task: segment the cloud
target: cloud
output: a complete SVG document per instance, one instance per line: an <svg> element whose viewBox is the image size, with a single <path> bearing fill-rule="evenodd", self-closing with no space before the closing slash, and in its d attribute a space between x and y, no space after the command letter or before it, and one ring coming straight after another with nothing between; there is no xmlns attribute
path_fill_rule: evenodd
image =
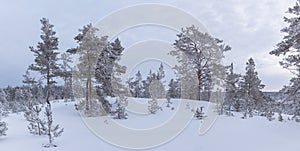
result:
<svg viewBox="0 0 300 151"><path fill-rule="evenodd" d="M236 66L236 71L244 73L245 63L250 56L254 57L263 81L267 83L271 89L280 89L281 85L275 84L279 81L286 81L290 80L286 76L287 72L276 64L280 58L269 56L268 52L272 50L275 44L282 40L282 34L278 31L286 25L282 19L288 7L295 5L295 0L229 0L225 1L215 0L168 0L164 1L158 0L152 0L151 3L160 3L174 6L187 12L199 19L208 30L210 34L222 39L227 43L232 46L233 50L226 54L226 63L233 62ZM120 1L112 0L105 0L101 1L93 0L80 1L66 0L47 0L43 1L35 0L31 0L25 1L19 0L13 1L6 0L1 1L0 10L1 25L0 26L0 54L1 63L0 68L0 86L13 85L20 85L22 80L22 75L31 62L33 57L27 46L34 45L39 41L40 27L39 19L46 16L55 25L55 29L60 39L60 46L61 52L76 45L73 38L77 33L79 28L88 23L94 23L105 16L114 11L127 6L144 3L149 3L149 0L124 0Z"/></svg>

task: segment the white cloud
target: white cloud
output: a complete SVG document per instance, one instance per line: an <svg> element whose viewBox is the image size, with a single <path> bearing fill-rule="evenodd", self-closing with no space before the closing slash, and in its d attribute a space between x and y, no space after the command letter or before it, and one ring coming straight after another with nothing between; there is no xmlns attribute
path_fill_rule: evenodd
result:
<svg viewBox="0 0 300 151"><path fill-rule="evenodd" d="M164 1L158 0L152 0L151 3L161 3L175 6L191 14L201 21L212 35L222 39L233 47L232 52L227 53L227 62L235 62L237 72L243 72L245 63L250 56L254 56L258 65L258 69L262 77L263 82L267 83L271 89L279 89L282 85L274 84L280 81L289 81L286 77L288 73L283 69L277 65L278 59L267 54L282 39L282 35L279 31L285 24L282 19L288 7L293 6L296 0L228 0L224 1L216 0L168 0ZM39 19L42 17L48 17L53 24L60 38L60 47L62 51L75 45L73 38L77 33L77 29L90 22L94 23L112 11L134 4L147 3L151 1L145 0L124 0L120 1L112 0L108 0L98 1L94 0L80 1L66 0L44 1L34 0L24 1L20 0L14 1L5 0L1 1L0 10L1 25L0 26L0 51L1 53L0 58L1 62L0 69L0 85L3 86L10 84L14 85L21 84L22 79L21 75L25 72L27 64L33 61L27 46L34 45L39 41L40 26Z"/></svg>

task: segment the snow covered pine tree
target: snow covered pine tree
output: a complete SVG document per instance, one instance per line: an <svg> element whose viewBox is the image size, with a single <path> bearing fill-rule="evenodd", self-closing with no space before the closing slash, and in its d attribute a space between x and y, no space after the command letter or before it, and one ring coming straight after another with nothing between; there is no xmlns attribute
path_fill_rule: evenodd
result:
<svg viewBox="0 0 300 151"><path fill-rule="evenodd" d="M255 64L253 59L251 57L246 64L246 72L244 76L243 75L242 80L240 83L240 88L239 93L241 96L243 109L244 113L244 117L242 118L247 118L247 115L249 115L249 117L252 117L254 112L254 110L261 111L263 103L265 102L263 94L261 90L262 88L263 90L264 86L265 85L261 84L261 80L258 78L258 74L255 70Z"/></svg>
<svg viewBox="0 0 300 151"><path fill-rule="evenodd" d="M131 93L133 97L142 98L143 96L143 87L142 82L143 78L142 80L142 75L140 71L138 71L135 76L135 80L133 77L129 79L131 80L128 81L129 88Z"/></svg>
<svg viewBox="0 0 300 151"><path fill-rule="evenodd" d="M222 106L222 108L224 108L226 116L227 115L232 115L231 111L234 109L235 111L239 112L240 110L241 105L239 97L238 88L238 84L240 80L241 75L237 74L233 72L233 63L230 64L225 81L226 83L226 90L224 102Z"/></svg>
<svg viewBox="0 0 300 151"><path fill-rule="evenodd" d="M151 114L155 114L158 110L162 110L162 109L158 104L157 99L160 98L165 97L165 91L164 86L160 80L153 80L151 83L149 88L151 96L151 100L148 101L149 107L148 105L148 110Z"/></svg>
<svg viewBox="0 0 300 151"><path fill-rule="evenodd" d="M121 59L120 58L124 49L121 44L121 42L118 38L113 41L115 42L107 43L107 44L104 49L100 53L97 61L95 73L95 78L98 85L97 88L97 94L100 102L106 113L110 113L111 111L111 105L108 100L106 100L107 95L108 96L116 96L118 92L113 92L114 90L113 91L114 86L112 86L114 80L116 81L114 82L119 82L118 76L124 72L125 74L126 69L127 68L122 66L117 63L117 61ZM116 85L120 86L119 83Z"/></svg>
<svg viewBox="0 0 300 151"><path fill-rule="evenodd" d="M300 122L300 46L299 36L300 32L299 28L300 26L300 4L299 6L300 0L297 0L296 5L288 9L288 13L290 14L290 18L284 17L284 22L288 23L290 25L289 26L282 29L281 32L285 33L286 34L281 42L277 44L275 49L270 52L271 55L280 56L287 56L280 63L280 65L284 68L290 70L292 74L293 73L295 77L292 78L289 85L284 87L281 91L282 92L286 94L287 94L287 98L285 98L284 103L286 104L290 104L289 112L294 115L293 116L293 120L294 119L299 122Z"/></svg>
<svg viewBox="0 0 300 151"><path fill-rule="evenodd" d="M95 116L107 114L106 108L104 107L102 97L98 102L97 98L96 93L105 94L101 92L94 92L93 85L93 80L97 79L97 64L100 62L96 60L101 56L98 55L104 53L105 49L108 47L109 43L107 40L107 36L98 37L96 33L99 29L95 27L91 24L89 24L80 29L79 30L79 34L74 38L78 44L77 48L70 49L67 51L74 54L76 53L79 57L79 63L77 64L75 72L77 76L73 78L80 80L81 81L85 81L85 83L80 83L75 87L84 87L85 94L83 95L85 98L78 106L79 111L80 111L86 116ZM103 60L106 58L101 58L101 61L104 61L106 63L107 60ZM97 87L97 91L99 90Z"/></svg>
<svg viewBox="0 0 300 151"><path fill-rule="evenodd" d="M50 24L48 19L44 18L43 17L40 21L42 25L41 29L42 33L40 37L43 40L37 44L37 48L35 48L31 46L29 47L31 52L33 52L35 57L34 61L35 63L30 65L28 69L34 71L39 72L44 80L46 81L47 94L46 97L46 103L47 105L45 109L50 114L47 114L47 122L46 126L48 129L47 133L49 142L49 143L43 146L47 147L56 147L56 146L53 142L53 134L57 133L53 133L53 125L51 107L50 97L51 93L51 86L57 82L53 78L58 77L57 73L59 72L59 67L57 63L58 59L57 55L60 54L57 52L58 48L58 39L59 38L55 37L56 32L53 29L54 25ZM61 132L60 130L56 129L54 130Z"/></svg>
<svg viewBox="0 0 300 151"><path fill-rule="evenodd" d="M223 57L223 52L230 50L231 48L223 43L223 41L214 38L208 34L200 32L198 28L194 26L183 28L181 32L177 35L178 39L174 44L176 50L171 51L170 54L176 57L179 63L181 63L182 68L189 67L190 72L194 72L192 79L198 79L197 80L197 88L196 90L197 100L200 100L201 91L206 87L206 88L210 89L211 83L211 77L213 73L212 72L217 70L212 70L212 66L214 68L218 67L222 67L221 63L219 62ZM184 63L191 66L183 66ZM182 84L184 82L181 80ZM219 70L218 72L223 70Z"/></svg>

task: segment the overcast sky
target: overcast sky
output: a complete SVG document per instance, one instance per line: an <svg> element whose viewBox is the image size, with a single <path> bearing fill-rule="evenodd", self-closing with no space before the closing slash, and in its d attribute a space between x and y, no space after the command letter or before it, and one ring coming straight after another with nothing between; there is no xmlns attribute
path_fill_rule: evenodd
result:
<svg viewBox="0 0 300 151"><path fill-rule="evenodd" d="M86 0L82 1L66 0L1 0L0 11L0 16L1 20L0 27L0 53L0 88L9 85L15 86L21 85L22 77L26 70L27 66L33 62L33 57L28 47L32 45L35 46L39 40L40 28L39 19L43 17L49 18L51 23L55 25L55 29L60 40L59 51L64 51L69 48L75 46L73 38L78 32L78 28L89 23L95 23L108 14L121 8L133 5L147 3L157 3L166 4L177 7L187 12L195 17L205 26L209 33L218 38L222 39L232 47L232 51L226 54L226 62L233 62L235 65L235 72L244 73L245 63L249 57L253 57L257 65L257 70L263 83L268 86L264 90L271 91L280 89L283 85L287 84L291 76L289 72L281 68L278 64L279 59L268 54L283 37L279 30L286 25L282 19L287 9L295 4L295 0L228 0L224 1L216 0L126 0ZM142 29L137 29L134 33L146 31ZM125 32L120 39L128 37ZM146 30L150 36L151 28ZM125 47L129 45L124 43Z"/></svg>

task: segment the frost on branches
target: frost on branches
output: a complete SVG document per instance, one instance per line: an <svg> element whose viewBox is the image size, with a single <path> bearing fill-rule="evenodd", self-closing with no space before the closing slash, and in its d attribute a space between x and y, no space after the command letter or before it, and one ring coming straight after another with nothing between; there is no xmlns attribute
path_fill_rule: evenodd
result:
<svg viewBox="0 0 300 151"><path fill-rule="evenodd" d="M241 99L243 106L244 113L244 117L242 118L247 118L247 116L252 117L255 110L260 112L263 107L265 100L264 96L261 90L265 87L263 86L265 85L261 84L261 80L258 78L258 74L255 70L255 64L253 59L251 57L246 64L246 72L242 79L240 83L240 87L239 94L241 95Z"/></svg>
<svg viewBox="0 0 300 151"><path fill-rule="evenodd" d="M7 112L5 111L3 107L3 103L0 102L0 137L3 136L7 135L6 134L7 129L8 131L7 123L3 121L2 122L2 118L7 116Z"/></svg>
<svg viewBox="0 0 300 151"><path fill-rule="evenodd" d="M286 94L288 94L288 96L289 97L285 98L285 104L288 108L289 109L289 113L293 115L292 119L293 119L298 122L300 122L300 90L299 92L300 86L300 77L298 78L292 78L290 81L290 85L288 86L286 86L280 91Z"/></svg>
<svg viewBox="0 0 300 151"><path fill-rule="evenodd" d="M53 86L56 82L55 76L56 77L58 77L59 68L58 61L59 60L58 55L59 54L58 49L58 38L56 37L56 33L53 28L54 28L54 25L50 24L49 20L43 17L40 21L42 25L41 29L41 33L40 37L42 41L38 43L36 47L32 47L32 46L29 47L30 51L34 53L35 58L34 59L34 63L29 66L29 70L38 72L41 76L41 78L40 79L46 82L46 86L47 92L45 102L47 103L46 112L47 119L46 128L48 128L47 133L49 141L48 145L45 146L47 147L51 147L56 145L53 145L53 137L57 136L58 133L53 133L52 122L53 122L52 115L50 98L51 94L51 90L53 90Z"/></svg>
<svg viewBox="0 0 300 151"><path fill-rule="evenodd" d="M8 130L6 122L2 121L1 120L0 118L0 136L6 136L6 131Z"/></svg>
<svg viewBox="0 0 300 151"><path fill-rule="evenodd" d="M238 90L239 90L238 85L238 84L240 80L241 75L237 74L233 72L233 63L230 63L232 64L228 67L228 71L226 76L225 83L226 90L224 102L222 106L222 109L225 110L225 114L228 115L232 115L231 111L234 110L238 112L240 112L241 108L241 105Z"/></svg>
<svg viewBox="0 0 300 151"><path fill-rule="evenodd" d="M46 108L45 106L45 111L44 113L47 119L46 128L45 126L47 134L49 137L49 143L44 145L44 147L58 147L53 143L54 139L55 138L61 136L61 135L63 132L65 130L58 125L53 126L55 125L53 125L52 113L51 109L47 106Z"/></svg>
<svg viewBox="0 0 300 151"><path fill-rule="evenodd" d="M160 80L153 80L150 85L149 88L149 89L151 96L151 100L148 101L149 107L148 105L148 110L151 114L155 114L158 110L162 110L162 109L158 104L157 100L158 98L162 98L165 97L165 91L164 86Z"/></svg>
<svg viewBox="0 0 300 151"><path fill-rule="evenodd" d="M115 113L115 117L113 118L118 119L127 119L127 113L125 112L126 108L127 104L128 106L128 101L126 95L125 97L125 90L123 89L119 90L124 92L124 93L117 94L119 95L117 97L116 100L117 107Z"/></svg>
<svg viewBox="0 0 300 151"><path fill-rule="evenodd" d="M288 27L286 27L281 30L285 35L282 41L277 44L275 49L270 52L271 55L280 56L284 56L284 58L280 63L281 66L291 71L294 75L294 77L290 80L290 84L282 89L281 92L287 94L287 98L284 99L284 104L290 109L289 114L292 114L294 119L299 122L300 122L300 70L300 43L299 39L300 29L299 31L300 25L300 0L297 0L296 5L288 9L287 13L288 12L290 17L284 17L284 22L288 23Z"/></svg>
<svg viewBox="0 0 300 151"><path fill-rule="evenodd" d="M27 127L30 133L36 135L45 135L47 134L46 127L46 121L44 120L40 117L40 112L41 114L42 109L41 107L37 105L33 105L33 103L29 103L26 110L24 114L25 118L29 123Z"/></svg>
<svg viewBox="0 0 300 151"><path fill-rule="evenodd" d="M107 114L111 112L111 105L107 99L106 98L107 96L118 97L118 93L116 88L121 88L121 81L119 77L121 74L125 73L126 69L126 67L122 66L117 63L121 58L122 53L124 49L121 44L121 41L117 38L113 42L107 43L106 47L103 50L99 55L96 66L95 77L97 85L97 94L100 102L106 113Z"/></svg>
<svg viewBox="0 0 300 151"><path fill-rule="evenodd" d="M79 29L79 34L74 38L78 44L77 48L69 49L68 52L76 54L78 57L78 63L75 68L74 73L74 83L76 83L75 88L76 95L79 94L81 95L75 97L79 98L84 97L80 104L78 104L78 108L83 114L87 114L87 116L93 116L90 114L95 114L95 110L94 111L95 107L99 107L96 98L96 92L93 91L93 84L95 81L95 73L97 61L99 55L108 44L107 40L107 36L99 37L95 34L99 29L95 28L92 24L88 24L81 29ZM100 110L103 108L98 108L96 110Z"/></svg>
<svg viewBox="0 0 300 151"><path fill-rule="evenodd" d="M202 33L196 26L192 26L182 29L181 32L177 35L178 39L175 41L174 45L176 49L170 52L171 55L175 56L180 64L179 68L188 68L192 73L192 79L196 79L196 89L194 91L197 96L197 100L200 100L201 90L210 91L212 85L211 81L212 76L223 75L223 70L215 70L218 69L222 69L223 67L219 61L224 57L223 52L227 51L231 49L229 46L222 44L222 41L215 38L206 33ZM188 64L190 66L184 66ZM181 81L183 85L184 82Z"/></svg>
<svg viewBox="0 0 300 151"><path fill-rule="evenodd" d="M115 65L113 69L112 78L111 84L113 93L116 98L116 103L117 107L115 112L114 112L116 116L113 118L118 119L127 119L127 114L125 111L128 104L127 96L126 96L129 92L125 87L120 76L125 73L127 69L126 66L122 66L117 63L115 63Z"/></svg>

